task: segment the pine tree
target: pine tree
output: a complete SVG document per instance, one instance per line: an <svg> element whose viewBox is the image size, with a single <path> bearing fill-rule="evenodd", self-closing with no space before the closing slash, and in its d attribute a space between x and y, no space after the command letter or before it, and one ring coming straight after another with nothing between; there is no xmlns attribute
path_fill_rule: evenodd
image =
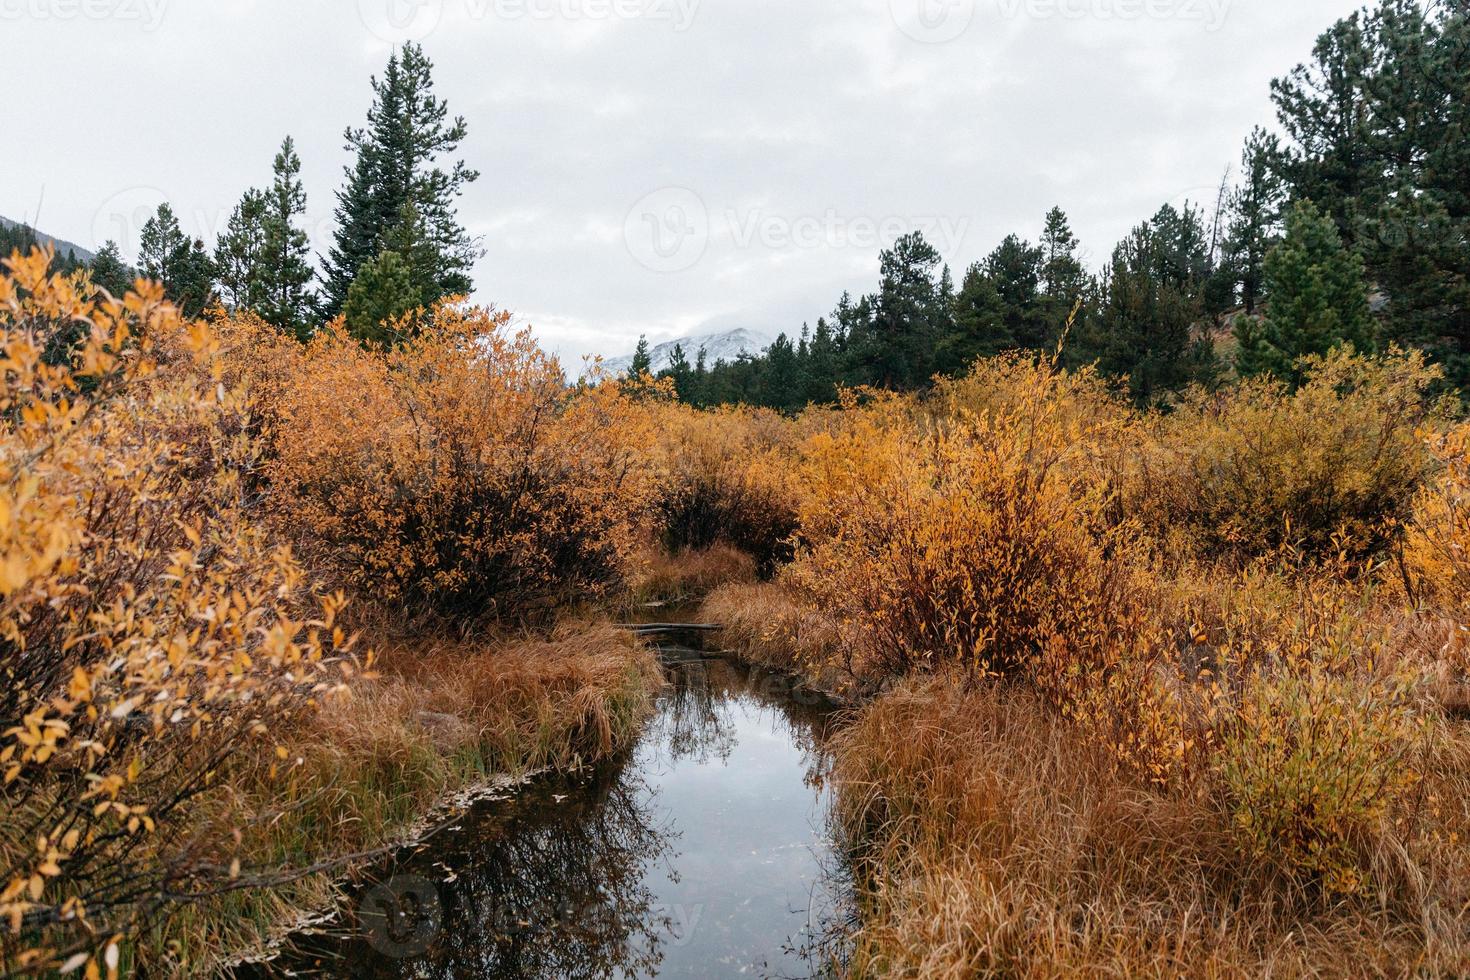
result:
<svg viewBox="0 0 1470 980"><path fill-rule="evenodd" d="M433 254L432 268L424 281L415 284L426 305L448 295L469 293L473 285L468 273L480 252L458 221L454 201L479 174L460 161L445 169L439 161L456 153L468 130L462 118L449 119L447 104L433 95L432 64L417 44L405 45L391 57L382 79L372 79L374 99L365 128L347 130L346 143L355 160L347 169L336 212L339 227L325 264L325 312L330 316L341 310L355 273L387 244L395 227L411 207L424 223L423 241Z"/></svg>
<svg viewBox="0 0 1470 980"><path fill-rule="evenodd" d="M402 325L399 321L422 306L417 284L413 281L408 264L396 252L386 251L366 263L353 280L342 314L350 333L366 346L391 347L416 332L416 324Z"/></svg>
<svg viewBox="0 0 1470 980"><path fill-rule="evenodd" d="M197 317L218 302L215 265L203 241L195 239L186 246L173 271L173 297L185 317Z"/></svg>
<svg viewBox="0 0 1470 980"><path fill-rule="evenodd" d="M188 247L188 241L171 206L166 203L159 205L155 214L146 221L140 233L139 268L143 276L167 284L167 275L180 254Z"/></svg>
<svg viewBox="0 0 1470 980"><path fill-rule="evenodd" d="M263 319L280 329L304 339L311 333L311 313L317 299L310 287L314 274L310 261L310 249L307 233L296 225L296 220L306 212L306 194L300 175L301 163L292 138L287 135L273 162L274 182L264 197L263 231L264 235L260 266L258 310Z"/></svg>
<svg viewBox="0 0 1470 980"><path fill-rule="evenodd" d="M641 335L635 350L627 375L628 380L637 381L651 373L652 363L650 348L646 336Z"/></svg>
<svg viewBox="0 0 1470 980"><path fill-rule="evenodd" d="M255 189L246 191L232 213L226 228L216 245L214 259L224 300L233 308L254 311L259 309L262 301L261 270L266 242L265 219L267 204L265 194Z"/></svg>
<svg viewBox="0 0 1470 980"><path fill-rule="evenodd" d="M807 386L804 402L818 404L830 403L836 399L836 385L841 376L840 349L827 318L819 318L807 348L806 374Z"/></svg>
<svg viewBox="0 0 1470 980"><path fill-rule="evenodd" d="M709 397L710 371L709 373L707 349L702 345L697 353L692 373L689 392L686 398L689 404L701 408L708 407L711 403Z"/></svg>
<svg viewBox="0 0 1470 980"><path fill-rule="evenodd" d="M1212 273L1209 236L1205 229L1202 211L1186 201L1180 210L1166 203L1148 224L1147 235L1151 241L1151 270L1156 279L1191 298L1201 298L1206 283Z"/></svg>
<svg viewBox="0 0 1470 980"><path fill-rule="evenodd" d="M758 371L759 380L754 401L761 405L784 411L793 411L804 407L804 395L806 382L795 347L786 333L781 333L767 350Z"/></svg>
<svg viewBox="0 0 1470 980"><path fill-rule="evenodd" d="M672 380L676 393L681 401L690 402L691 391L694 372L681 343L676 343L671 351L669 367L660 373L660 377L666 377Z"/></svg>
<svg viewBox="0 0 1470 980"><path fill-rule="evenodd" d="M1277 239L1286 190L1279 174L1281 152L1278 139L1258 127L1248 140L1242 154L1242 182L1229 197L1227 212L1228 216L1224 247L1224 264L1247 313L1253 315L1261 298L1264 284L1264 265L1266 254Z"/></svg>
<svg viewBox="0 0 1470 980"><path fill-rule="evenodd" d="M1072 309L1087 290L1088 276L1078 254L1079 242L1072 230L1068 216L1060 207L1054 207L1046 214L1040 245L1042 260L1040 283L1043 313L1049 337L1059 333Z"/></svg>
<svg viewBox="0 0 1470 980"><path fill-rule="evenodd" d="M94 257L89 270L90 279L95 286L104 290L115 298L121 299L133 286L135 273L124 261L119 247L115 241L109 240Z"/></svg>
<svg viewBox="0 0 1470 980"><path fill-rule="evenodd" d="M1237 336L1241 350L1237 367L1242 374L1273 373L1294 383L1301 381L1296 361L1310 354L1322 354L1347 343L1363 351L1373 347L1373 330L1361 257L1344 245L1332 219L1308 200L1297 204L1287 218L1285 238L1266 256L1265 269L1267 293L1266 318L1259 328L1242 326Z"/></svg>
<svg viewBox="0 0 1470 980"><path fill-rule="evenodd" d="M183 232L171 207L166 203L160 205L156 213L144 225L140 234L140 269L143 276L160 282L168 296L186 317L197 317L215 301L215 267L202 241L189 239Z"/></svg>
<svg viewBox="0 0 1470 980"><path fill-rule="evenodd" d="M983 262L975 262L967 269L959 292L953 303L952 321L955 327L937 342L937 368L942 373L952 375L963 373L979 358L991 356L1017 346L1016 338L1009 331L1003 308L1003 303L995 282Z"/></svg>
<svg viewBox="0 0 1470 980"><path fill-rule="evenodd" d="M1016 347L1029 350L1042 349L1056 340L1040 304L1045 252L1015 235L1010 235L984 261L984 272L993 285L999 301L1004 332Z"/></svg>
<svg viewBox="0 0 1470 980"><path fill-rule="evenodd" d="M872 322L854 351L854 367L865 382L896 390L910 390L928 382L933 370L933 353L938 340L951 330L949 305L940 276L940 256L918 231L900 237L880 258L881 280L878 293L871 299Z"/></svg>
<svg viewBox="0 0 1470 980"><path fill-rule="evenodd" d="M1272 98L1290 145L1284 162L1296 197L1322 201L1344 235L1355 236L1364 196L1369 194L1374 181L1375 165L1369 131L1370 115L1365 92L1373 54L1361 13L1337 22L1315 42L1312 62L1295 67L1286 77L1272 81Z"/></svg>
<svg viewBox="0 0 1470 980"><path fill-rule="evenodd" d="M1128 376L1133 397L1142 405L1154 404L1167 392L1177 390L1194 381L1209 381L1215 372L1211 348L1193 339L1192 328L1201 315L1198 297L1189 293L1190 281L1178 275L1178 241L1161 242L1152 222L1139 227L1115 249L1104 288L1104 301L1098 315L1099 367L1110 375Z"/></svg>

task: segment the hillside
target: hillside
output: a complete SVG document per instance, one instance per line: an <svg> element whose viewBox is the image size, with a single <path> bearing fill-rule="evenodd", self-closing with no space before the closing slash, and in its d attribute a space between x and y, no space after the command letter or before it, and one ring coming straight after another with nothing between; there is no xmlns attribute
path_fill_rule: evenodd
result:
<svg viewBox="0 0 1470 980"><path fill-rule="evenodd" d="M669 367L676 347L681 345L690 364L694 363L701 349L705 350L706 362L710 367L720 361L733 362L743 354L760 355L771 343L773 338L744 327L722 332L684 337L654 346L650 352L653 373L657 373ZM610 373L626 372L632 365L632 354L604 360L603 367Z"/></svg>
<svg viewBox="0 0 1470 980"><path fill-rule="evenodd" d="M71 242L48 235L36 229L35 234L40 243L49 245L54 248L58 254L63 257L70 253L75 261L83 263L89 263L95 258L95 253ZM19 227L22 223L0 215L0 227L7 230Z"/></svg>

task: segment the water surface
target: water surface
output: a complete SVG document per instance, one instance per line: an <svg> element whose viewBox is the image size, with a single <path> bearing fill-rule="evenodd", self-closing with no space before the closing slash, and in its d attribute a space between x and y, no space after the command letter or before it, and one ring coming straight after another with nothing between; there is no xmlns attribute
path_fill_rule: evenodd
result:
<svg viewBox="0 0 1470 980"><path fill-rule="evenodd" d="M827 757L822 746L832 707L781 677L687 651L669 650L665 661L669 682L656 713L631 753L580 776L541 780L511 800L480 805L449 829L374 874L358 894L353 921L294 942L300 953L271 964L269 973L384 978L463 978L806 977L819 971L809 951L815 938L827 933L843 896L828 824Z"/></svg>

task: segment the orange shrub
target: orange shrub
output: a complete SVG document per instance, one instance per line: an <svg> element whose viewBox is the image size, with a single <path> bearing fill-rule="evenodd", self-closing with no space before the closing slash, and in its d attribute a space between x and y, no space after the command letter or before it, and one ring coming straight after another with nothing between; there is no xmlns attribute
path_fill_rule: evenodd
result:
<svg viewBox="0 0 1470 980"><path fill-rule="evenodd" d="M796 529L796 512L788 477L794 426L774 411L733 407L704 411L669 403L654 408L663 473L658 503L665 547L672 551L701 550L723 542L753 555L761 572L769 575L776 565L791 558L791 537Z"/></svg>
<svg viewBox="0 0 1470 980"><path fill-rule="evenodd" d="M882 676L955 666L977 674L1012 674L1024 669L1046 673L1052 686L1084 663L1100 668L1118 638L1138 634L1143 617L1133 529L1111 525L1103 516L1112 499L1105 486L1064 466L1079 444L1076 427L1062 409L1068 404L1066 377L1042 368L1028 403L975 412L958 404L942 422L908 421L894 403L881 400L841 432L812 438L803 468L802 535L810 543L793 567L790 578L849 625L851 648L864 660L856 669Z"/></svg>
<svg viewBox="0 0 1470 980"><path fill-rule="evenodd" d="M456 617L527 617L556 600L597 596L627 576L637 543L636 527L651 502L654 485L647 414L612 381L576 391L567 387L557 362L539 350L528 332L508 333L509 314L445 304L434 312L435 328L389 351L363 349L336 324L323 331L297 359L271 413L274 454L266 469L275 490L277 516L304 548L357 591L416 609Z"/></svg>
<svg viewBox="0 0 1470 980"><path fill-rule="evenodd" d="M339 686L350 663L333 650L345 643L332 623L341 602L312 600L290 552L272 545L252 519L240 477L254 465L256 445L240 428L249 406L212 373L217 340L205 326L182 322L156 285L141 284L123 300L98 301L89 288L47 272L47 254L11 258L0 285L0 619L0 948L6 968L81 967L97 947L110 945L178 900L232 885L231 855L201 846L191 809L233 754L275 731Z"/></svg>

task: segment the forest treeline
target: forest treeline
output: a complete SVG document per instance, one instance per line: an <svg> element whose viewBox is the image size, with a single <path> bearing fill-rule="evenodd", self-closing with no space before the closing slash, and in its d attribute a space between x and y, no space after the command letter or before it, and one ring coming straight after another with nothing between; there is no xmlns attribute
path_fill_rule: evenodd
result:
<svg viewBox="0 0 1470 980"><path fill-rule="evenodd" d="M1063 354L1068 365L1096 364L1106 375L1126 379L1137 402L1153 403L1192 384L1266 373L1291 378L1296 359L1349 343L1361 351L1399 346L1425 351L1457 389L1470 385L1470 19L1465 4L1388 0L1339 21L1320 36L1308 60L1270 84L1278 127L1253 131L1214 201L1165 205L1118 244L1100 272L1087 270L1067 215L1058 207L1046 214L1038 241L1011 234L956 280L943 258L919 233L906 236L882 253L880 281L871 294L841 297L831 315L778 338L764 354L708 365L697 351L679 350L667 371L684 398L700 406L739 402L788 410L834 400L838 386L869 385L908 391L927 386L934 375L959 376L978 358L1013 349L1052 352L1066 338Z"/></svg>
<svg viewBox="0 0 1470 980"><path fill-rule="evenodd" d="M1277 126L1251 132L1213 201L1166 204L1118 243L1101 270L1089 270L1067 214L1059 207L1046 214L1036 241L1013 233L956 278L945 258L918 232L902 237L881 254L879 282L870 294L841 296L831 314L778 338L765 353L709 363L702 351L679 349L666 371L683 399L698 406L739 403L789 410L834 401L841 386L872 386L904 391L927 387L936 375L959 376L978 358L1014 349L1062 353L1067 366L1096 365L1108 377L1124 379L1139 404L1157 403L1192 385L1267 373L1291 379L1296 360L1348 343L1364 352L1396 346L1423 351L1457 390L1470 387L1470 14L1459 3L1385 0L1326 29L1308 59L1271 83ZM214 248L185 234L173 209L164 203L142 230L137 270L128 267L115 243L107 242L91 264L93 282L120 296L137 273L160 282L187 317L219 303L234 312L249 311L302 340L340 314L353 334L376 343L390 341L383 325L473 288L471 269L480 251L455 214L456 200L478 173L455 155L468 130L435 93L430 59L412 43L394 53L374 88L366 123L344 133L351 159L337 193L337 229L328 254L314 261L301 221L307 205L295 143L287 136L275 158L269 186L245 191ZM34 234L24 227L0 230L0 251L24 250ZM649 367L646 342L635 357L634 372Z"/></svg>

